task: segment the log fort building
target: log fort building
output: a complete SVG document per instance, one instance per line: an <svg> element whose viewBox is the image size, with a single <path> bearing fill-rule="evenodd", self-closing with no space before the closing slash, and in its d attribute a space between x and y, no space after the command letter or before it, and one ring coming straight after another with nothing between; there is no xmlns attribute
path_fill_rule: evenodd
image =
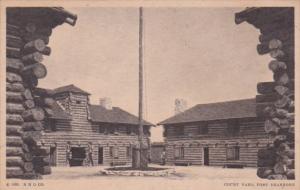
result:
<svg viewBox="0 0 300 190"><path fill-rule="evenodd" d="M267 146L270 142L264 130L264 119L256 116L256 104L255 99L244 99L241 100L197 105L187 110L177 114L159 123L159 125L163 125L164 129L164 135L166 151L166 164L171 165L203 165L212 166L235 167L257 167L257 154L259 149Z"/></svg>
<svg viewBox="0 0 300 190"><path fill-rule="evenodd" d="M85 165L85 159L91 154L94 165L119 165L130 164L132 160L132 149L138 142L137 134L138 130L138 118L135 116L117 107L112 107L109 99L100 99L100 105L91 105L89 102L89 96L90 94L73 85L68 85L52 90L48 90L54 99L53 110L53 115L46 123L46 129L42 140L43 146L50 148L50 162L52 166L67 166L65 165L76 166ZM149 141L151 123L144 121L144 142L149 145Z"/></svg>

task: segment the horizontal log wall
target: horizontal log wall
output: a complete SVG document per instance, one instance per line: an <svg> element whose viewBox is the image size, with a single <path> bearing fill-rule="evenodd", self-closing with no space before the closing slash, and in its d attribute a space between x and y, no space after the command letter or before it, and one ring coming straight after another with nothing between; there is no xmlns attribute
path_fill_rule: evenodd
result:
<svg viewBox="0 0 300 190"><path fill-rule="evenodd" d="M45 133L42 138L43 146L50 148L51 147L56 147L57 153L56 162L58 166L67 166L66 157L66 151L67 143L70 142L70 147L83 147L88 148L88 143L92 142L93 152L93 158L94 164L98 165L98 148L103 147L103 165L109 165L112 163L122 163L131 164L131 158L127 157L126 152L126 148L137 144L138 140L136 135L106 135L94 133L88 133L83 134L76 132L51 132ZM118 158L111 158L109 151L109 147L119 147L118 152ZM147 138L145 138L143 142L147 143Z"/></svg>
<svg viewBox="0 0 300 190"><path fill-rule="evenodd" d="M68 92L62 92L64 93L59 93L54 96L55 99L61 108L71 115L71 120L55 120L54 124L55 126L55 131L45 133L42 139L44 147L56 147L56 165L60 166L64 166L68 165L66 152L67 148L67 143L70 142L70 147L83 147L87 149L88 143L92 143L93 152L92 156L94 164L98 165L98 150L101 146L103 149L103 165L127 164L131 164L131 157L128 157L126 152L127 148L137 144L138 142L136 133L127 134L127 127L138 128L136 126L120 124L120 125L113 124L93 123L90 119L88 107L89 102L87 94ZM114 134L100 133L99 128L104 126L107 127L118 127ZM110 152L110 147L118 147L118 158L111 157ZM145 136L144 142L148 144L149 136Z"/></svg>
<svg viewBox="0 0 300 190"><path fill-rule="evenodd" d="M264 138L268 137L267 136L264 131L264 122L262 121L257 121L253 120L255 121L244 121L240 122L240 130L239 135L235 136L228 136L227 133L227 123L223 121L214 123L210 123L206 126L208 126L208 133L206 134L199 134L198 131L198 126L201 126L201 124L197 125L197 124L188 125L188 124L180 126L166 126L167 130L167 140L175 140L204 139L226 139L230 137L230 139L234 139L243 137L249 139ZM184 131L183 135L176 135L175 128L177 128L178 127L183 127Z"/></svg>
<svg viewBox="0 0 300 190"><path fill-rule="evenodd" d="M263 147L266 147L271 141L267 137L264 131L264 123L258 119L251 118L253 119L245 119L240 121L240 130L239 134L235 136L231 136L227 134L227 121L220 121L210 122L208 125L208 133L204 135L198 134L198 127L202 123L182 126L166 126L167 130L167 136L165 136L167 164L184 163L184 164L203 165L203 147L209 147L209 165L214 166L224 166L225 164L236 163L240 163L247 167L257 167L257 151ZM226 149L233 146L240 146L240 160L227 160L226 155ZM184 147L184 158L179 159L174 157L174 149L177 147ZM183 135L177 135L175 131L175 127L184 127Z"/></svg>
<svg viewBox="0 0 300 190"><path fill-rule="evenodd" d="M166 141L166 163L169 165L180 163L192 165L203 165L203 148L208 146L209 150L209 166L223 166L226 164L241 164L247 167L257 167L257 153L259 149L263 148L268 146L272 141L265 139L249 140L241 139L236 140L211 140L207 141L197 140L172 141ZM239 160L227 160L226 153L227 149L234 146L238 146L240 149ZM183 146L184 150L184 158L175 158L174 155L175 149Z"/></svg>
<svg viewBox="0 0 300 190"><path fill-rule="evenodd" d="M54 97L57 102L64 110L65 111L68 113L70 113L70 109L69 98L69 93L59 93L61 94L56 94Z"/></svg>

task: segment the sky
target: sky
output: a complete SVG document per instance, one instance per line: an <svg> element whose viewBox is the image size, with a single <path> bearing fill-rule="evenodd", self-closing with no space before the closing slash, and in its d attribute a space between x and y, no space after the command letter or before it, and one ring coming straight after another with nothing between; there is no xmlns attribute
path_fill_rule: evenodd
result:
<svg viewBox="0 0 300 190"><path fill-rule="evenodd" d="M257 93L256 86L258 82L271 81L272 77L267 65L271 59L268 55L262 56L258 55L256 48L258 41L259 31L249 24L245 23L238 25L234 24L234 14L244 8L157 8L146 7L144 11L144 83L145 88L144 97L144 116L146 120L155 124L174 115L174 102L176 98L181 98L186 100L189 108L197 104L216 102L249 98L254 98ZM126 110L136 115L138 114L138 8L120 8L98 7L96 8L68 8L68 11L78 15L78 20L74 27L64 24L54 29L50 39L51 55L44 60L48 73L46 78L39 81L39 86L46 88L55 88L66 85L73 84L92 94L90 98L92 104L99 104L99 98L110 97L112 101L112 105ZM162 141L162 126L157 126L151 130L151 141Z"/></svg>

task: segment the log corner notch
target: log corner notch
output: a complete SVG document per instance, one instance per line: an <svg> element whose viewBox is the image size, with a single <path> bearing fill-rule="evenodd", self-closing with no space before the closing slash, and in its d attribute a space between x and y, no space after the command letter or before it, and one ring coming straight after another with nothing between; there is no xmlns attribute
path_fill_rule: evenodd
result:
<svg viewBox="0 0 300 190"><path fill-rule="evenodd" d="M39 88L37 88L38 83L38 79L46 77L47 73L46 67L42 64L43 56L49 56L52 50L47 45L53 29L57 26L66 23L74 26L77 20L77 16L68 12L60 7L12 7L6 9L7 18L6 29L6 91L7 113L6 118L6 178L36 179L40 179L42 175L52 173L49 164L49 151L40 140L43 130L45 121L51 116L51 102L55 101L45 94L41 94Z"/></svg>
<svg viewBox="0 0 300 190"><path fill-rule="evenodd" d="M265 118L265 130L273 141L273 144L265 149L261 149L258 153L258 165L257 176L263 178L280 180L289 179L295 179L295 167L294 163L295 157L294 153L295 149L294 128L294 74L295 61L294 54L294 7L269 7L257 8L248 8L242 12L236 13L235 18L236 24L247 22L260 30L259 43L257 46L257 51L260 55L269 53L273 59L267 66L273 73L273 77L274 81L268 82L260 82L257 86L258 95L256 96L257 108L257 115Z"/></svg>

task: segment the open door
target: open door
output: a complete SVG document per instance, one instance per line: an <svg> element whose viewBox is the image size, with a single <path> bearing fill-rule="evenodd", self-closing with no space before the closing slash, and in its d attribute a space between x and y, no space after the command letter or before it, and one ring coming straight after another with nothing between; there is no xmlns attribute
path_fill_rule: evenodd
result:
<svg viewBox="0 0 300 190"><path fill-rule="evenodd" d="M57 154L56 147L50 147L50 166L56 166L56 156Z"/></svg>
<svg viewBox="0 0 300 190"><path fill-rule="evenodd" d="M208 147L204 147L203 150L203 165L208 166L209 166L209 148Z"/></svg>
<svg viewBox="0 0 300 190"><path fill-rule="evenodd" d="M71 150L72 155L72 159L70 161L70 166L83 166L83 162L86 157L86 152L84 147L72 147Z"/></svg>
<svg viewBox="0 0 300 190"><path fill-rule="evenodd" d="M101 164L99 165L103 164L103 147L99 147L98 150L98 164Z"/></svg>

